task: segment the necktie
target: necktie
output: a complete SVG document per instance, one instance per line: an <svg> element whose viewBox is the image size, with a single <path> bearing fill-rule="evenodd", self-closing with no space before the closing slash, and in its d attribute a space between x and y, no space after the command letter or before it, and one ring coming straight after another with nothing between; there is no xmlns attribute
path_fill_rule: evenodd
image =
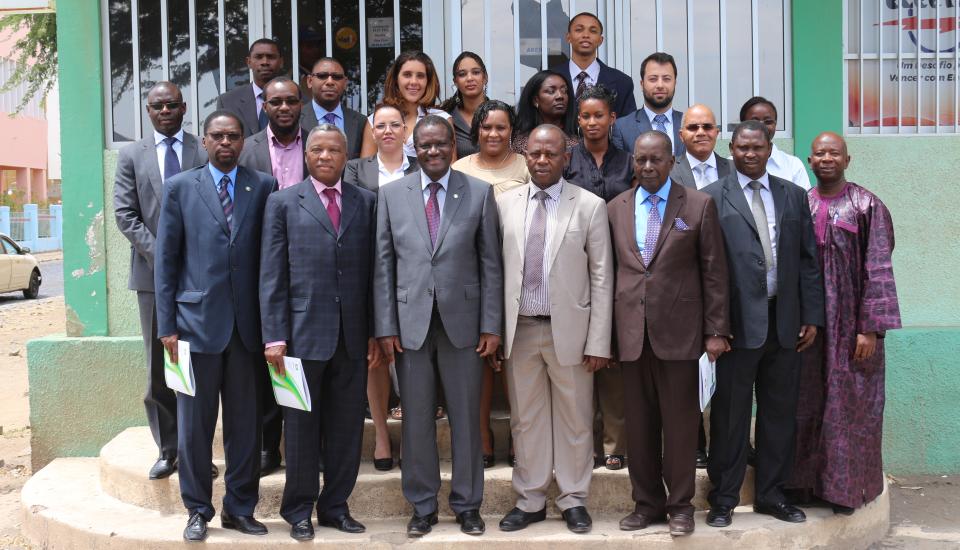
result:
<svg viewBox="0 0 960 550"><path fill-rule="evenodd" d="M339 233L340 227L340 219L341 211L336 200L338 192L335 188L328 188L323 189L323 193L327 199L327 204L326 209L331 222L336 232Z"/></svg>
<svg viewBox="0 0 960 550"><path fill-rule="evenodd" d="M694 172L697 188L700 189L704 187L709 183L707 179L707 172L709 165L706 163L701 163L694 167Z"/></svg>
<svg viewBox="0 0 960 550"><path fill-rule="evenodd" d="M546 228L546 212L545 201L548 196L545 191L541 190L534 195L537 202L525 244L525 256L522 283L525 290L532 291L540 287L543 281L543 271Z"/></svg>
<svg viewBox="0 0 960 550"><path fill-rule="evenodd" d="M179 140L175 137L168 137L163 140L167 147L164 162L164 170L163 179L168 179L180 173L181 169L180 162L176 152L173 146Z"/></svg>
<svg viewBox="0 0 960 550"><path fill-rule="evenodd" d="M576 87L575 97L578 99L587 87L586 82L588 75L585 71L581 71L576 78L578 82L577 89Z"/></svg>
<svg viewBox="0 0 960 550"><path fill-rule="evenodd" d="M228 226L232 231L232 223L233 201L230 196L228 190L228 186L231 180L226 174L220 179L219 190L219 197Z"/></svg>
<svg viewBox="0 0 960 550"><path fill-rule="evenodd" d="M662 220L659 213L658 204L661 199L659 195L650 195L647 200L652 204L648 215L643 254L643 258L645 265L649 265L653 255L658 239Z"/></svg>
<svg viewBox="0 0 960 550"><path fill-rule="evenodd" d="M440 212L437 194L441 187L440 183L436 182L431 182L428 186L430 193L425 209L426 217L431 244L434 248L436 244L437 235L440 223Z"/></svg>
<svg viewBox="0 0 960 550"><path fill-rule="evenodd" d="M327 113L322 117L325 122L329 124L336 125L337 115L334 113Z"/></svg>
<svg viewBox="0 0 960 550"><path fill-rule="evenodd" d="M753 191L751 205L751 209L758 232L763 250L766 267L767 272L775 266L775 260L773 256L771 240L765 208L761 195L762 184L758 181L752 181L748 184Z"/></svg>
<svg viewBox="0 0 960 550"><path fill-rule="evenodd" d="M261 105L258 119L259 125L259 129L262 130L266 128L268 124L268 117L264 107L263 106L263 94L262 92L257 96L261 101Z"/></svg>
<svg viewBox="0 0 960 550"><path fill-rule="evenodd" d="M668 134L666 127L666 124L668 121L667 117L663 114L657 114L653 120L655 126L654 129L663 133Z"/></svg>

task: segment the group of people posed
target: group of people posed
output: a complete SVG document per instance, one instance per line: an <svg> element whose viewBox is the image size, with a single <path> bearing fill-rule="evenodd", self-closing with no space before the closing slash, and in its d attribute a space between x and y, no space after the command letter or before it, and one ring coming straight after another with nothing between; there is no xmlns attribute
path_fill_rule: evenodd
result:
<svg viewBox="0 0 960 550"><path fill-rule="evenodd" d="M569 21L570 62L532 76L514 107L486 96L488 76L482 57L465 51L453 63L454 94L444 102L434 63L422 52L401 53L386 74L382 101L366 116L341 104L348 82L343 65L332 57L318 60L302 86L284 74L282 51L273 39L256 40L246 60L254 81L221 95L197 138L181 128L187 106L177 85L160 81L150 89L145 103L154 131L120 151L115 182L115 221L132 246L129 288L137 292L149 377L144 406L160 454L148 476L161 480L179 469L180 492L189 516L183 537L202 542L212 519L213 437L222 407L226 492L220 513L222 527L258 536L268 529L254 518L260 476L286 465L281 512L295 540L312 540L316 524L355 534L366 530L347 507L360 467L366 404L376 430L374 465L382 471L395 467L386 421L392 385L402 401L401 490L413 509L407 535L422 537L436 524L441 476L436 442L438 407L443 404L451 430L452 468L449 503L464 534L481 535L484 469L494 463L490 397L501 382L509 401L515 507L499 521L500 530L515 531L546 519L547 490L555 480L563 523L575 534L591 531L587 506L593 467L628 468L635 509L618 523L626 531L666 521L675 537L693 533L696 468L706 466L712 485L707 525L730 526L749 462L755 466L754 511L793 523L806 520L800 505L821 503L847 515L882 493L881 439L885 331L901 326L892 269L893 228L888 210L874 194L844 177L850 159L843 137L826 131L812 142L808 160L817 182L811 190L803 162L774 146L778 108L762 96L746 100L729 144L730 159L715 152L720 127L707 105L673 109L677 70L672 56L659 51L643 60L640 76L643 104L637 109L632 78L596 59L604 29L594 14L580 13ZM266 363L283 373L285 356L301 358L313 405L311 412L276 406ZM189 342L196 395L175 394L164 385L164 349L175 362L179 340ZM709 449L699 403L699 358L716 362L716 388L709 411ZM757 398L754 446L750 446L754 392ZM602 445L595 449L595 417Z"/></svg>

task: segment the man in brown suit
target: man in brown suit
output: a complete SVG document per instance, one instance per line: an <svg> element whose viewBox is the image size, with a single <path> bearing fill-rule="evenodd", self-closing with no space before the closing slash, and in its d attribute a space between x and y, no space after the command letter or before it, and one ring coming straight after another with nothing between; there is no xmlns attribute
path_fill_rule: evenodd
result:
<svg viewBox="0 0 960 550"><path fill-rule="evenodd" d="M617 267L614 313L619 360L622 364L625 398L629 464L635 511L620 521L621 530L640 530L668 515L671 536L689 535L694 529L692 498L695 492L695 464L692 458L696 450L699 415L698 396L698 359L705 350L712 361L728 349L729 323L728 273L722 235L715 204L707 194L672 182L669 173L674 164L670 141L663 133L648 131L635 141L634 160L635 187L609 202L609 218Z"/></svg>

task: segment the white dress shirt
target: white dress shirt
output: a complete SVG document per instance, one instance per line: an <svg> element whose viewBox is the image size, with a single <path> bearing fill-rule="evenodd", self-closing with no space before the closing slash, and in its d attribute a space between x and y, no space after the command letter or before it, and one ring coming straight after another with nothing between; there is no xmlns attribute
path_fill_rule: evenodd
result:
<svg viewBox="0 0 960 550"><path fill-rule="evenodd" d="M569 65L570 79L573 86L573 90L569 90L569 94L573 96L579 84L577 77L582 72L586 72L585 85L588 87L596 86L598 80L601 67L595 58L590 65L584 69L581 69L573 60L569 61Z"/></svg>
<svg viewBox="0 0 960 550"><path fill-rule="evenodd" d="M767 276L767 294L769 298L775 297L777 293L777 267L778 261L776 216L774 200L771 192L768 174L766 173L756 180L760 182L762 186L760 190L762 202L764 206L771 243L772 256L774 260L773 265L768 267ZM738 181L744 192L748 207L752 204L754 190L749 187L751 178L737 171Z"/></svg>
<svg viewBox="0 0 960 550"><path fill-rule="evenodd" d="M673 111L672 106L662 113L667 119L665 124L666 132L671 141L671 143L675 151L676 145L674 142L673 119ZM653 112L645 104L642 108L649 120L652 131L657 129L654 119L658 114Z"/></svg>
<svg viewBox="0 0 960 550"><path fill-rule="evenodd" d="M422 192L425 208L429 200L430 194L429 186L433 181L437 181L441 186L437 193L437 197L438 205L441 216L441 221L443 216L446 193L448 186L450 175L450 168L439 180L431 180L421 168L420 172L422 188Z"/></svg>
<svg viewBox="0 0 960 550"><path fill-rule="evenodd" d="M168 137L154 130L154 134L157 157L162 181L166 180L165 167L165 159L168 145L163 141ZM173 145L173 149L176 154L182 170L183 162L183 144L184 132L182 128L173 136L177 140Z"/></svg>
<svg viewBox="0 0 960 550"><path fill-rule="evenodd" d="M719 179L716 161L716 155L711 153L706 161L701 161L690 154L689 151L684 151L687 158L694 176L697 189L700 190ZM698 169L701 164L706 167ZM701 177L700 170L704 170Z"/></svg>
<svg viewBox="0 0 960 550"><path fill-rule="evenodd" d="M405 175L405 171L410 167L409 159L404 155L401 165L398 169L392 172L385 167L378 154L377 154L376 158L378 166L378 186L382 186L401 178Z"/></svg>
<svg viewBox="0 0 960 550"><path fill-rule="evenodd" d="M560 197L564 180L562 179L544 190L548 195L544 202L546 212L545 239L543 253L543 264L542 283L535 291L529 292L521 287L521 298L519 308L519 315L550 315L549 275L551 262L549 253L557 223L557 215ZM531 181L527 186L527 198L524 227L524 251L526 246L526 241L538 203L535 194L541 190Z"/></svg>
<svg viewBox="0 0 960 550"><path fill-rule="evenodd" d="M780 178L790 181L806 190L811 190L811 185L808 174L803 163L798 157L785 153L774 144L772 146L772 152L767 164L767 169L768 173Z"/></svg>

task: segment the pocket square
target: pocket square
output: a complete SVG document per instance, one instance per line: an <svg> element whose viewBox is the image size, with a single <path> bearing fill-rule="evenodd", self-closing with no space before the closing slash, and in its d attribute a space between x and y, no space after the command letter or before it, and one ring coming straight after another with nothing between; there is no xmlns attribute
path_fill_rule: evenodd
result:
<svg viewBox="0 0 960 550"><path fill-rule="evenodd" d="M674 229L680 231L686 231L690 229L687 225L680 217L674 219Z"/></svg>

